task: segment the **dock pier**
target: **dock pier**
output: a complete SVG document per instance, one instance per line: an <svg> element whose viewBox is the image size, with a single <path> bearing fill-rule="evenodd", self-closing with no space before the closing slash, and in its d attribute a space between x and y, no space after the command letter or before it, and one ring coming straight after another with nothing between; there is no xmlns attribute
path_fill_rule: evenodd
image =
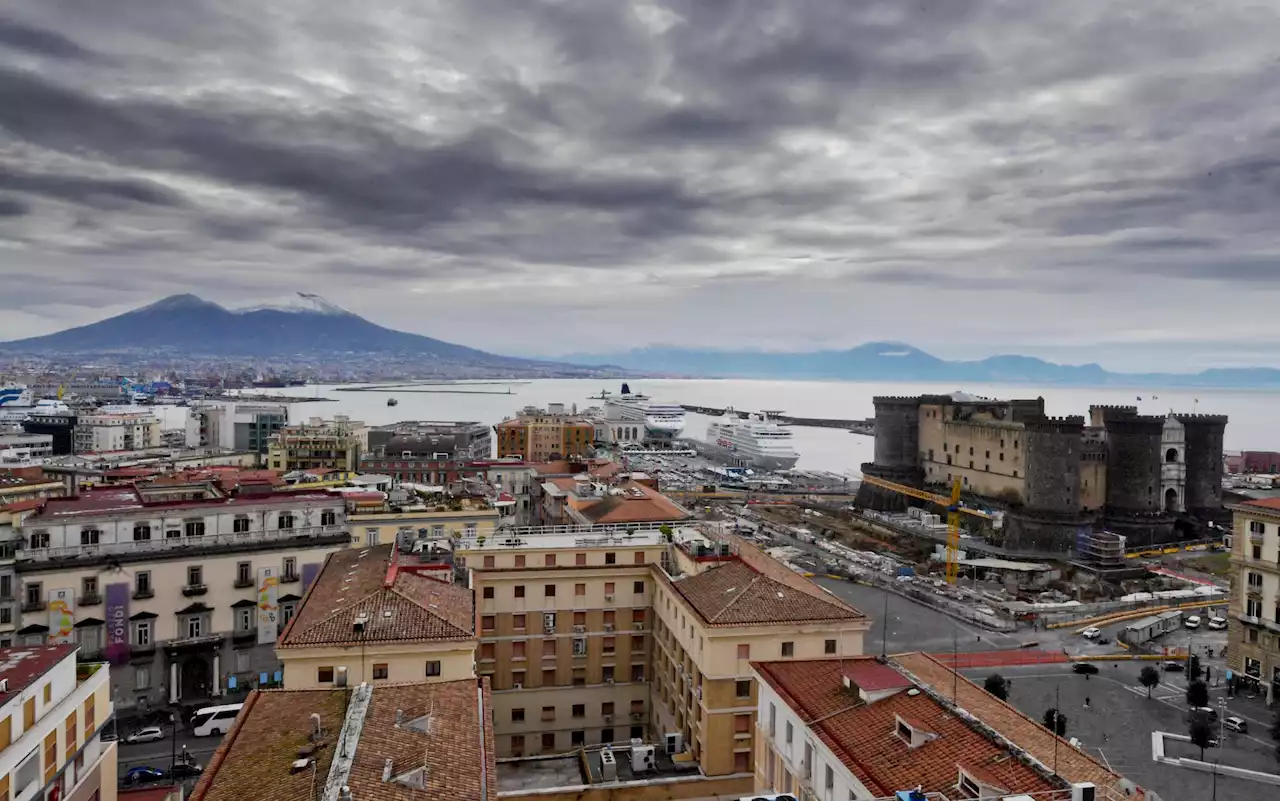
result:
<svg viewBox="0 0 1280 801"><path fill-rule="evenodd" d="M781 423L798 426L824 428L842 428L847 430L851 433L874 436L874 419L859 420L847 419L817 418L798 417L777 413L770 412L769 416ZM721 408L682 404L682 407L686 412L718 417L724 415L726 410ZM749 417L750 412L734 410L738 417L744 419Z"/></svg>

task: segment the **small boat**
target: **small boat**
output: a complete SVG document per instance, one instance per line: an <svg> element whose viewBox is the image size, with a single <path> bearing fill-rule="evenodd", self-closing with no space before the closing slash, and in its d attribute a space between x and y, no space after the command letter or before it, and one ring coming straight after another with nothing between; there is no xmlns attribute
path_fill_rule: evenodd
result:
<svg viewBox="0 0 1280 801"><path fill-rule="evenodd" d="M398 405L398 400L394 398L389 398L386 405L389 407L393 407Z"/></svg>

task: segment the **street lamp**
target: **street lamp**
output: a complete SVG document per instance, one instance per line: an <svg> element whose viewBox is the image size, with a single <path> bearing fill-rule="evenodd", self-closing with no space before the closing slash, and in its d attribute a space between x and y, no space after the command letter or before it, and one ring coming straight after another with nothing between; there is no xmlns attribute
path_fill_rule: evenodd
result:
<svg viewBox="0 0 1280 801"><path fill-rule="evenodd" d="M1227 709L1227 704L1225 696L1221 696L1218 700L1220 729L1219 744L1219 748L1223 747L1225 721Z"/></svg>

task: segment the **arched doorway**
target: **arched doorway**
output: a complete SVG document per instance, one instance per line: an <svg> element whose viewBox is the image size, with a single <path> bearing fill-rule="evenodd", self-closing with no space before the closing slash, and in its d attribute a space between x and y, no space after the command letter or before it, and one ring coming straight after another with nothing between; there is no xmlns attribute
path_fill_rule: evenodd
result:
<svg viewBox="0 0 1280 801"><path fill-rule="evenodd" d="M1165 497L1164 501L1165 511L1170 513L1177 512L1178 500L1178 494L1176 489L1172 488L1168 488L1165 493Z"/></svg>
<svg viewBox="0 0 1280 801"><path fill-rule="evenodd" d="M1176 463L1179 461L1178 456L1178 452L1176 448L1170 448L1166 451L1165 458L1166 463Z"/></svg>
<svg viewBox="0 0 1280 801"><path fill-rule="evenodd" d="M198 656L191 656L182 662L179 669L180 697L184 699L209 697L212 691L211 670L207 660Z"/></svg>

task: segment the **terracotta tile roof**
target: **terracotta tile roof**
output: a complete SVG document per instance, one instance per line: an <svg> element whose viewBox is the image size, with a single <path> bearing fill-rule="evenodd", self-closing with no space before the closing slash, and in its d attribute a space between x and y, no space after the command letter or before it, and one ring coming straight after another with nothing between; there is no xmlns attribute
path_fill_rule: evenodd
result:
<svg viewBox="0 0 1280 801"><path fill-rule="evenodd" d="M277 647L296 647L386 642L467 640L474 637L474 595L469 589L401 569L399 554L393 558L393 545L386 545L362 550L350 549L331 554L304 599L301 607L282 635ZM353 630L353 620L362 613L367 615L364 634L357 638Z"/></svg>
<svg viewBox="0 0 1280 801"><path fill-rule="evenodd" d="M1022 713L1012 706L999 700L962 675L955 681L953 671L932 657L920 652L896 656L891 658L918 681L935 688L938 693L949 699L955 691L958 706L968 711L988 726L1045 764L1054 764L1055 740L1057 740L1057 772L1070 782L1092 782L1099 786L1115 786L1122 777L1110 770L1083 751L1071 747L1065 739L1057 738L1039 722Z"/></svg>
<svg viewBox="0 0 1280 801"><path fill-rule="evenodd" d="M869 692L877 692L898 689L905 689L913 686L911 681L896 670L889 666L873 659L853 659L844 663L844 674L860 688Z"/></svg>
<svg viewBox="0 0 1280 801"><path fill-rule="evenodd" d="M16 513L38 509L45 503L45 499L29 499L31 500L20 501L4 505L0 505L0 511Z"/></svg>
<svg viewBox="0 0 1280 801"><path fill-rule="evenodd" d="M347 784L359 801L416 801L439 798L454 801L480 801L483 775L489 800L498 798L496 755L491 720L492 698L488 684L470 680L429 684L392 684L375 686L366 711ZM310 801L322 795L345 718L346 690L271 690L252 693L232 730L224 739L191 796L192 801ZM299 749L310 745L311 713L321 715L322 746L314 751L316 787L311 769L291 773L291 764L299 758ZM423 768L421 790L396 779ZM392 781L381 781L386 759L392 760ZM402 709L404 725L396 727L396 711ZM480 716L480 687L483 692L485 715Z"/></svg>
<svg viewBox="0 0 1280 801"><path fill-rule="evenodd" d="M820 621L865 620L862 614L844 605L799 591L788 585L759 573L741 561L730 561L700 573L672 582L673 587L708 625L719 626Z"/></svg>
<svg viewBox="0 0 1280 801"><path fill-rule="evenodd" d="M762 574L794 589L829 603L833 603L861 617L865 617L861 611L786 566L763 551L753 543L739 536L727 533L717 535L734 546L738 559Z"/></svg>
<svg viewBox="0 0 1280 801"><path fill-rule="evenodd" d="M1245 502L1240 506L1251 507L1275 511L1280 509L1280 498L1267 498Z"/></svg>
<svg viewBox="0 0 1280 801"><path fill-rule="evenodd" d="M1055 784L992 739L923 692L913 696L903 691L868 704L844 691L842 678L848 669L869 671L870 657L850 659L810 660L752 663L757 673L801 718L809 728L869 790L879 796L919 785L927 792L950 792L957 783L960 767L978 779L1012 793L1036 793L1057 789ZM898 717L937 736L912 749L894 731Z"/></svg>

